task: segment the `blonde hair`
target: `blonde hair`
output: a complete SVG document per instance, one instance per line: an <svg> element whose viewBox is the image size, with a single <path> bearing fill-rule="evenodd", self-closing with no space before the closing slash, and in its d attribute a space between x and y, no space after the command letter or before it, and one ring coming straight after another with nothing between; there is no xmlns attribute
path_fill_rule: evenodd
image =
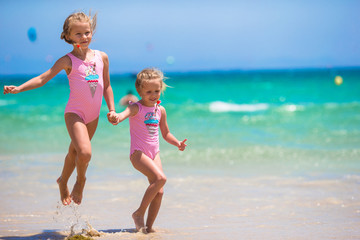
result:
<svg viewBox="0 0 360 240"><path fill-rule="evenodd" d="M91 17L91 12L90 10L89 15L87 15L83 12L77 12L72 14L67 17L64 23L63 27L63 31L61 34L60 38L65 40L67 43L72 44L74 42L67 38L70 34L71 28L73 23L76 22L88 22L90 25L91 31L93 35L95 33L97 17L97 13L93 14L95 15Z"/></svg>
<svg viewBox="0 0 360 240"><path fill-rule="evenodd" d="M163 72L158 69L154 68L146 68L137 74L137 76L135 84L136 90L139 92L143 86L144 83L147 82L154 80L159 80L161 81L162 89L162 94L168 86L168 85L165 84L165 80L168 78L164 77L164 76Z"/></svg>

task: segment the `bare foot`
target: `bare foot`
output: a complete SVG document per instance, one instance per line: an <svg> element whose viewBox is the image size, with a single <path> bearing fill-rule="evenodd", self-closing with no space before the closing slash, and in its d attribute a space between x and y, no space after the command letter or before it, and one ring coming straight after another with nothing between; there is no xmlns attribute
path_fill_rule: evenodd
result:
<svg viewBox="0 0 360 240"><path fill-rule="evenodd" d="M77 180L75 184L74 185L71 195L71 198L74 202L75 203L79 205L81 204L83 191L84 189L86 179L82 180Z"/></svg>
<svg viewBox="0 0 360 240"><path fill-rule="evenodd" d="M136 212L135 211L132 215L132 217L134 221L136 229L139 232L141 232L146 234L147 233L146 228L144 222L144 216L141 215Z"/></svg>
<svg viewBox="0 0 360 240"><path fill-rule="evenodd" d="M69 205L71 203L71 199L67 185L67 183L64 183L62 180L61 175L57 180L58 186L59 186L61 201L63 205Z"/></svg>
<svg viewBox="0 0 360 240"><path fill-rule="evenodd" d="M148 232L146 233L152 233L157 232L152 228L147 227L146 231Z"/></svg>

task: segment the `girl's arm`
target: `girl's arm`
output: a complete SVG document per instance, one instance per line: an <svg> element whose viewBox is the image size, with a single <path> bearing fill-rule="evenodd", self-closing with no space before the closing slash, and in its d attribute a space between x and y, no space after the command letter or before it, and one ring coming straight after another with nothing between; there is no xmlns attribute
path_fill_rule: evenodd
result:
<svg viewBox="0 0 360 240"><path fill-rule="evenodd" d="M115 116L112 120L111 123L114 125L116 125L121 122L128 118L128 117L133 116L137 114L139 109L137 104L130 104L123 112L116 114L115 112ZM108 114L108 118L110 118L110 111Z"/></svg>
<svg viewBox="0 0 360 240"><path fill-rule="evenodd" d="M19 86L4 86L4 94L9 94L7 93L15 94L26 91L38 88L44 85L50 80L58 74L63 69L67 71L67 72L71 70L71 61L69 57L65 55L56 61L54 65L48 70L42 74L38 76L31 79L23 84Z"/></svg>
<svg viewBox="0 0 360 240"><path fill-rule="evenodd" d="M109 110L108 117L109 122L114 123L113 119L114 119L116 112L115 113L114 97L112 88L110 83L109 64L109 60L107 54L103 52L100 52L104 64L103 71L103 79L104 87L103 94Z"/></svg>
<svg viewBox="0 0 360 240"><path fill-rule="evenodd" d="M188 140L186 139L184 139L184 140L180 142L170 131L167 123L166 116L166 112L164 107L160 106L161 114L160 124L160 128L163 138L169 143L179 148L180 151L183 151L187 145L184 143Z"/></svg>

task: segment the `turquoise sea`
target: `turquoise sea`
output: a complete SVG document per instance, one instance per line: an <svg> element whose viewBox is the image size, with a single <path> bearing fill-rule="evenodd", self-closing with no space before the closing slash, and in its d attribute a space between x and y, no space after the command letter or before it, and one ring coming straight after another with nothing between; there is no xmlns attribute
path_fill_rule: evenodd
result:
<svg viewBox="0 0 360 240"><path fill-rule="evenodd" d="M166 82L169 86L161 98L162 104L167 109L169 129L180 140L188 138L187 150L181 153L174 147L162 141L160 148L164 170L168 177L167 191L164 202L164 216L160 213L158 222L163 239L209 239L209 235L227 239L240 236L233 227L247 223L242 236L252 239L302 239L302 231L314 239L326 239L329 233L337 239L346 239L360 236L360 197L360 68L350 69L326 69L173 73L166 74L169 78ZM2 184L0 188L0 221L0 236L13 236L36 233L49 229L68 230L66 226L48 221L39 226L25 224L24 230L18 229L22 222L35 220L27 209L12 211L12 207L22 205L27 198L34 203L37 194L45 196L47 202L54 200L47 210L34 209L41 216L54 213L58 195L55 180L59 175L70 140L65 126L63 114L69 93L66 75L60 75L41 88L15 95L0 95L0 177ZM106 119L107 108L104 100L98 128L92 142L93 155L88 172L88 181L85 188L84 205L97 206L91 199L113 199L109 204L121 205L123 211L134 208L131 203L140 201L145 185L131 195L139 182L146 180L133 169L129 161L129 136L128 121L113 127ZM121 97L129 90L135 91L133 75L113 75L111 79L117 111L124 110L118 103ZM106 222L104 218L113 220L120 216L107 209L101 211L100 217L91 220L104 230L132 227L130 219ZM1 85L19 85L33 76L0 76ZM98 214L83 207L84 215L94 216ZM342 76L343 83L338 85L334 83L335 76ZM28 195L34 185L40 186L35 195ZM342 230L334 230L340 224L344 224ZM120 234L113 239L123 239ZM96 194L102 190L102 198ZM192 221L185 216L194 216ZM190 208L196 210L183 212Z"/></svg>
<svg viewBox="0 0 360 240"><path fill-rule="evenodd" d="M359 170L360 116L360 69L348 70L260 71L168 74L167 84L171 86L165 92L161 100L168 113L168 122L172 132L180 139L188 138L189 148L187 153L177 154L171 147L164 143L161 149L174 155L165 161L171 164L193 166L195 171L200 167L242 169L246 166L257 168L276 166L276 171L280 167L291 174L299 171L304 173L317 169L336 174L340 171ZM66 76L58 76L43 87L35 90L15 95L0 95L1 122L0 151L2 155L27 154L41 154L64 153L67 149L69 139L64 122L63 114L69 92ZM127 123L114 127L106 121L107 108L104 100L98 129L94 138L94 154L128 151L129 136ZM123 110L118 103L119 99L130 89L134 91L134 77L130 75L112 75L111 80L114 93L117 111ZM3 76L0 82L4 84L20 84L32 76ZM342 76L344 82L339 86L333 82L336 75ZM109 165L116 165L128 159L115 159L108 162ZM260 169L247 169L255 173Z"/></svg>

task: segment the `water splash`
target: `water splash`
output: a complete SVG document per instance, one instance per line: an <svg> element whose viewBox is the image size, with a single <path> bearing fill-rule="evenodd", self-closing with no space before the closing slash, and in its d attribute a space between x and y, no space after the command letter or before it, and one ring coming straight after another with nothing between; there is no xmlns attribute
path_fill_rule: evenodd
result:
<svg viewBox="0 0 360 240"><path fill-rule="evenodd" d="M80 232L84 229L89 225L88 221L84 220L80 212L80 206L72 202L69 206L65 206L60 202L58 202L56 208L55 214L53 217L54 221L57 222L62 223L64 226L65 231L69 231L70 232L70 236L72 236Z"/></svg>

